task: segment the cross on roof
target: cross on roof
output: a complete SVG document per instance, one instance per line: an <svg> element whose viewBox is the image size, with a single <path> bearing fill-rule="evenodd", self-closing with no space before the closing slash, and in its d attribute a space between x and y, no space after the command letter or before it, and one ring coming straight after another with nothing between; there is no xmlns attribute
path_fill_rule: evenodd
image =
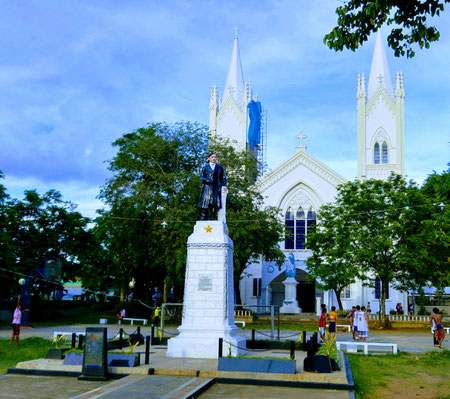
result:
<svg viewBox="0 0 450 399"><path fill-rule="evenodd" d="M381 84L382 86L383 82L384 77L380 74L377 78L377 79L379 83L380 86Z"/></svg>
<svg viewBox="0 0 450 399"><path fill-rule="evenodd" d="M301 130L300 133L295 137L299 139L299 142L300 140L299 146L303 147L304 146L303 141L304 138L308 138L307 137Z"/></svg>
<svg viewBox="0 0 450 399"><path fill-rule="evenodd" d="M238 37L238 29L236 26L234 29L235 35L235 39L239 38Z"/></svg>
<svg viewBox="0 0 450 399"><path fill-rule="evenodd" d="M229 95L232 96L233 96L234 88L231 84L227 87L228 92L229 90Z"/></svg>

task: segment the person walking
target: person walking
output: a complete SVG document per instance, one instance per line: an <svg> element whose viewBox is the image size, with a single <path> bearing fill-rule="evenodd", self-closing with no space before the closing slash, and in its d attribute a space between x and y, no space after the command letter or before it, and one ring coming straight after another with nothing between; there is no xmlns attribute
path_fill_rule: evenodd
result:
<svg viewBox="0 0 450 399"><path fill-rule="evenodd" d="M432 318L431 317L432 328L431 326L431 331L433 338L433 343L434 347L438 347L439 346L438 342L436 338L435 332L436 328L436 323L434 319Z"/></svg>
<svg viewBox="0 0 450 399"><path fill-rule="evenodd" d="M445 331L442 324L442 314L439 313L439 309L435 307L434 309L433 307L433 313L435 313L431 316L431 320L430 322L431 324L434 320L435 326L435 336L438 346L438 348L442 349L442 343L445 337Z"/></svg>
<svg viewBox="0 0 450 399"><path fill-rule="evenodd" d="M345 318L346 319L350 319L350 324L352 333L352 337L354 341L355 339L355 331L353 326L354 316L354 315L356 311L356 307L354 306L352 306L352 308L350 312L349 312Z"/></svg>
<svg viewBox="0 0 450 399"><path fill-rule="evenodd" d="M20 305L20 294L18 297L16 308L14 312L13 317L12 325L13 331L9 344L11 347L15 336L16 337L16 341L18 346L22 346L22 345L19 340L20 330L21 321L21 317L22 313ZM25 312L30 310L26 309L22 311Z"/></svg>

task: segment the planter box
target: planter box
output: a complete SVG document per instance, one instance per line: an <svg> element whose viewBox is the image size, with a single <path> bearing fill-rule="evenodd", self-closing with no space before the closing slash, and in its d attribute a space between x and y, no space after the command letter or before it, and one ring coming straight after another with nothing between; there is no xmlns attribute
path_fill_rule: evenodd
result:
<svg viewBox="0 0 450 399"><path fill-rule="evenodd" d="M107 357L108 367L135 367L140 365L140 358L139 354L112 354L108 353ZM83 353L68 353L64 359L64 365L83 365Z"/></svg>
<svg viewBox="0 0 450 399"><path fill-rule="evenodd" d="M342 370L340 368L339 362L332 358L330 358L330 362L332 371L338 371Z"/></svg>
<svg viewBox="0 0 450 399"><path fill-rule="evenodd" d="M140 365L140 355L138 354L109 354L107 355L108 367L135 367Z"/></svg>
<svg viewBox="0 0 450 399"><path fill-rule="evenodd" d="M218 359L218 370L221 371L246 372L269 373L295 374L295 370L296 364L295 360L285 360L263 359L230 358L223 357Z"/></svg>
<svg viewBox="0 0 450 399"><path fill-rule="evenodd" d="M63 349L57 348L52 348L50 349L49 349L45 357L47 359L57 359L59 360L64 359L64 353L70 349L71 348L61 348Z"/></svg>
<svg viewBox="0 0 450 399"><path fill-rule="evenodd" d="M67 353L65 356L63 364L66 365L78 365L82 366L83 362L83 353L74 353L70 352L72 353Z"/></svg>
<svg viewBox="0 0 450 399"><path fill-rule="evenodd" d="M314 366L315 370L319 373L330 373L332 372L330 360L329 356L321 355L315 355L314 358Z"/></svg>

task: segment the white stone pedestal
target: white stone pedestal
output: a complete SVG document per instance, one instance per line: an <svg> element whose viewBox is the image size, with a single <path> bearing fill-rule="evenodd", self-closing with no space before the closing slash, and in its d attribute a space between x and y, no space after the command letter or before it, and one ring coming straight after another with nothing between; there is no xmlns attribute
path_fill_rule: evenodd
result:
<svg viewBox="0 0 450 399"><path fill-rule="evenodd" d="M246 339L238 336L234 318L233 254L233 243L227 233L227 225L221 221L198 221L195 226L193 234L188 238L187 251L187 257L182 322L178 329L180 334L169 340L166 355L170 357L205 358L218 358L218 340L223 337L223 356L228 355L231 342L231 353L235 356L242 352L237 347L246 349Z"/></svg>
<svg viewBox="0 0 450 399"><path fill-rule="evenodd" d="M298 305L297 297L296 292L296 287L298 284L297 280L293 277L288 277L283 283L285 286L285 298L283 302L283 306L280 309L280 313L301 313L301 309Z"/></svg>

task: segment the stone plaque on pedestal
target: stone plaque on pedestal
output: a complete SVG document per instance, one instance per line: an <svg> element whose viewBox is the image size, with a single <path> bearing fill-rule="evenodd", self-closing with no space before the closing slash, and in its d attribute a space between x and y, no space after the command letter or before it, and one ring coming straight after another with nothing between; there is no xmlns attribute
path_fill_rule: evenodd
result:
<svg viewBox="0 0 450 399"><path fill-rule="evenodd" d="M230 349L234 356L239 355L246 346L245 338L238 336L234 318L233 252L233 243L227 233L227 227L223 220L217 221L198 221L195 226L193 234L188 238L187 251L187 256L182 321L178 336L170 339L168 343L167 356L172 357L203 358L218 358L218 338L223 338L223 353L228 354Z"/></svg>
<svg viewBox="0 0 450 399"><path fill-rule="evenodd" d="M82 371L82 375L77 378L80 380L93 380L97 381L99 380L103 381L108 379L107 353L107 328L86 328L84 353Z"/></svg>

